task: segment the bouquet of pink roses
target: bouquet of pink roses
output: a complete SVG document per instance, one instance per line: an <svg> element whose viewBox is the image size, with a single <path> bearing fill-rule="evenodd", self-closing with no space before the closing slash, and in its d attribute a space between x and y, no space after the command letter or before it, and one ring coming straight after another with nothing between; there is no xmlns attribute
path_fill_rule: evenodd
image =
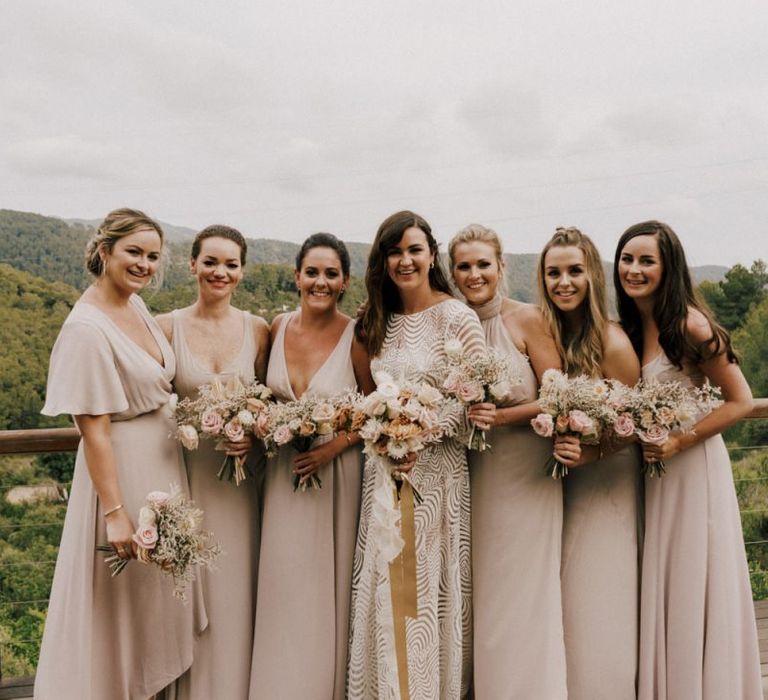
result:
<svg viewBox="0 0 768 700"><path fill-rule="evenodd" d="M224 385L217 381L200 386L198 399L186 398L173 404L174 417L177 423L176 438L189 450L197 449L200 438L217 440L217 450L225 442L240 442L248 431L261 436L266 428L268 401L271 397L271 390L257 381L244 384L235 376ZM239 485L246 477L245 464L246 458L227 454L217 475L220 480L226 475L227 479Z"/></svg>
<svg viewBox="0 0 768 700"><path fill-rule="evenodd" d="M352 432L353 414L359 395L351 391L347 391L330 398L321 398L305 394L296 401L272 404L267 414L262 438L268 455L275 455L279 447L289 444L299 452L307 452L318 437L344 431ZM322 481L315 471L304 483L297 474L293 479L294 490L305 491L309 488L318 489L322 487Z"/></svg>
<svg viewBox="0 0 768 700"><path fill-rule="evenodd" d="M178 486L171 485L170 492L154 491L147 495L145 505L139 510L138 525L133 540L137 548L137 557L140 562L157 566L174 580L174 596L186 601L186 586L194 580L196 567L200 566L211 569L214 561L221 552L220 544L211 542L212 534L201 530L203 512L182 494ZM105 560L114 576L120 574L130 560L119 558L110 544L96 545L96 550L109 553Z"/></svg>
<svg viewBox="0 0 768 700"><path fill-rule="evenodd" d="M614 425L615 409L612 402L608 401L610 388L604 380L593 378L583 375L571 378L559 370L549 369L543 374L538 401L541 411L531 422L534 432L543 437L551 437L555 434L576 436L583 444L599 444L601 434L606 427ZM552 456L547 464L546 471L554 478L561 478L568 474L568 467Z"/></svg>
<svg viewBox="0 0 768 700"><path fill-rule="evenodd" d="M706 382L702 387L687 387L677 381L661 382L652 379L640 381L635 388L624 392L621 400L617 402L616 414L613 424L613 431L619 438L627 438L636 434L643 443L660 444L666 441L672 431L690 432L700 416L709 412L720 404L720 389ZM664 462L644 462L643 472L652 477L662 475L665 470Z"/></svg>
<svg viewBox="0 0 768 700"><path fill-rule="evenodd" d="M491 403L499 405L510 398L513 387L520 384L522 380L519 372L515 370L508 358L501 355L491 347L484 353L469 355L464 351L462 343L456 339L451 339L446 342L444 347L446 358L438 369L438 373L446 376L441 385L446 394L453 397L466 406L481 403ZM468 448L483 451L490 447L485 432L473 425L468 440Z"/></svg>

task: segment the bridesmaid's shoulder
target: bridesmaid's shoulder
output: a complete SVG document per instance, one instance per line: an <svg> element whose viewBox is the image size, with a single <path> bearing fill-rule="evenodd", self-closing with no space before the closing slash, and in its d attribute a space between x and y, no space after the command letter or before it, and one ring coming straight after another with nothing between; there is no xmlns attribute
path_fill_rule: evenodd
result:
<svg viewBox="0 0 768 700"><path fill-rule="evenodd" d="M263 349L269 347L271 335L271 330L270 326L264 318L255 314L248 312L248 316L253 337L257 347Z"/></svg>
<svg viewBox="0 0 768 700"><path fill-rule="evenodd" d="M605 332L603 340L604 352L626 352L634 355L634 349L628 336L618 322L614 321L608 321L605 328Z"/></svg>
<svg viewBox="0 0 768 700"><path fill-rule="evenodd" d="M163 333L169 341L172 339L173 331L173 321L171 312L156 315L155 320Z"/></svg>
<svg viewBox="0 0 768 700"><path fill-rule="evenodd" d="M290 313L281 313L274 317L269 327L270 334L273 341L276 334L279 328L282 323L287 317Z"/></svg>
<svg viewBox="0 0 768 700"><path fill-rule="evenodd" d="M543 313L538 305L505 298L502 305L502 317L512 322L517 326L524 330L539 331L546 329L547 325Z"/></svg>
<svg viewBox="0 0 768 700"><path fill-rule="evenodd" d="M713 332L713 328L708 318L698 309L694 307L688 307L688 313L685 326L686 335L695 343L704 343L711 339Z"/></svg>

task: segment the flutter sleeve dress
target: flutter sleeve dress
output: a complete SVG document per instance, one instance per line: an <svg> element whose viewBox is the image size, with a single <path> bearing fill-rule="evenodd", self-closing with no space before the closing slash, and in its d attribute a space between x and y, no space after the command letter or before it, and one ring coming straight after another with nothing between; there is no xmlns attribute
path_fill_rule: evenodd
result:
<svg viewBox="0 0 768 700"><path fill-rule="evenodd" d="M563 700L567 697L565 648L562 618L560 574L563 513L562 482L551 478L544 469L552 451L552 441L538 436L527 426L498 426L487 434L492 449L469 454L472 495L472 547L474 626L474 688L476 700ZM502 297L498 297L475 309L481 321L488 346L509 357L521 373L522 380L507 405L523 404L537 400L538 386L536 376L527 359L516 347L505 326L501 315Z"/></svg>
<svg viewBox="0 0 768 700"><path fill-rule="evenodd" d="M201 440L197 450L184 451L191 497L204 512L204 526L221 546L224 553L217 559L215 570L199 572L209 625L196 641L195 660L190 670L179 680L179 700L208 700L212 698L243 700L248 698L255 608L259 537L259 485L263 469L263 451L260 445L253 448L247 462L250 474L239 486L216 477L225 454L215 449L215 441ZM243 310L243 343L237 355L223 372L216 374L201 367L188 346L181 312L175 311L171 314L173 331L172 342L177 364L174 386L180 398L197 398L199 386L219 380L223 383L236 376L246 385L254 380L257 351L251 314Z"/></svg>
<svg viewBox="0 0 768 700"><path fill-rule="evenodd" d="M173 581L156 567L131 561L119 576L112 578L103 553L95 551L96 545L107 541L103 511L89 475L81 440L77 455L72 487L54 576L34 691L35 700L141 700L156 696L192 664L195 613L201 613L193 602L185 605L173 597ZM134 522L148 492L167 489L174 483L187 493L187 481L176 442L168 438L174 426L167 407L176 366L170 345L138 296L130 298L163 353L162 366L96 307L87 303L77 303L65 322L52 352L44 415L110 415L112 444L124 507Z"/></svg>
<svg viewBox="0 0 768 700"><path fill-rule="evenodd" d="M660 477L645 477L645 532L642 566L638 699L642 700L731 700L762 700L763 694L755 617L739 512L729 456L721 435L716 435L684 450L665 462L666 472ZM643 378L680 382L686 386L701 385L705 378L696 367L677 368L662 352L643 368Z"/></svg>
<svg viewBox="0 0 768 700"><path fill-rule="evenodd" d="M316 472L322 481L322 488L293 491L293 461L298 453L289 445L285 445L267 461L264 485L264 500L250 694L251 700L306 700L310 699L341 700L345 697L345 680L353 558L359 510L362 466L360 446L350 447ZM351 357L354 323L351 319L335 348L312 378L306 390L307 396L330 397L342 391L357 388ZM290 315L279 326L269 360L267 382L277 401L296 401L285 359L285 330L290 321ZM317 437L317 444L334 436Z"/></svg>
<svg viewBox="0 0 768 700"><path fill-rule="evenodd" d="M406 619L408 686L411 700L452 700L467 696L471 675L472 630L469 479L465 447L456 438L448 438L421 451L408 476L423 500L414 506L418 617ZM376 471L369 462L365 466L360 524L355 556L348 684L349 699L401 699L394 635L389 570L377 562L380 544L373 535L377 506L375 498ZM445 359L445 341L457 338L469 354L484 352L485 342L477 316L459 301L451 298L413 315L391 314L381 352L372 362L373 373L384 370L394 378L437 385L440 379L434 374L435 363Z"/></svg>

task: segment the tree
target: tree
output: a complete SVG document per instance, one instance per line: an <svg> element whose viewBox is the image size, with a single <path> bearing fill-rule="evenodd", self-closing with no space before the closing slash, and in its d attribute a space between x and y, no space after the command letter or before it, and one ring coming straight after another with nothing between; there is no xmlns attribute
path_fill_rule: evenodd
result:
<svg viewBox="0 0 768 700"><path fill-rule="evenodd" d="M725 275L725 279L717 283L703 282L699 288L705 299L714 312L719 322L726 328L732 331L739 327L744 320L750 308L759 303L766 297L766 285L768 285L768 272L764 260L755 260L749 269L739 264L732 267Z"/></svg>

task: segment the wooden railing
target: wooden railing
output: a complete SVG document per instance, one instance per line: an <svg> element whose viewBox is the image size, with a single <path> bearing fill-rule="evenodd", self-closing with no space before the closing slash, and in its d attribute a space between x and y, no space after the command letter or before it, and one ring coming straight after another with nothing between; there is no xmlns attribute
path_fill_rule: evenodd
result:
<svg viewBox="0 0 768 700"><path fill-rule="evenodd" d="M77 451L79 439L79 433L75 427L67 428L33 429L0 431L0 454L24 454ZM768 419L768 398L759 398L754 401L753 409L746 419Z"/></svg>

